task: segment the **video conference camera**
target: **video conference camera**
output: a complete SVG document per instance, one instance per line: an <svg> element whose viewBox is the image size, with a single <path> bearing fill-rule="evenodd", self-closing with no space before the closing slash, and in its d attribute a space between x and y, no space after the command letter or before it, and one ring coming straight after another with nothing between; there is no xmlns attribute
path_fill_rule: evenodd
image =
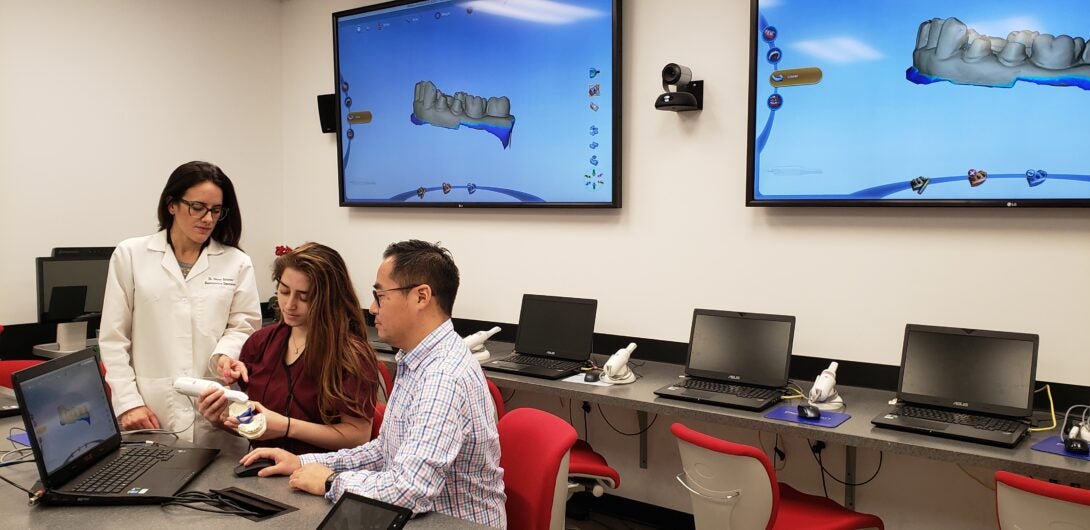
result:
<svg viewBox="0 0 1090 530"><path fill-rule="evenodd" d="M655 108L659 110L682 112L687 111L701 110L703 106L703 81L699 80L693 81L691 68L675 63L669 63L663 69L661 74L664 93L655 100Z"/></svg>

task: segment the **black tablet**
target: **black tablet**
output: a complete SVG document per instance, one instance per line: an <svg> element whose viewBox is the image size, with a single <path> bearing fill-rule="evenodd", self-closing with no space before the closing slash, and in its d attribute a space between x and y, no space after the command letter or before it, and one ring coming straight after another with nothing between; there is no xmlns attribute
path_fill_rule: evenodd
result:
<svg viewBox="0 0 1090 530"><path fill-rule="evenodd" d="M318 526L318 530L401 530L412 516L411 510L348 492L345 492Z"/></svg>

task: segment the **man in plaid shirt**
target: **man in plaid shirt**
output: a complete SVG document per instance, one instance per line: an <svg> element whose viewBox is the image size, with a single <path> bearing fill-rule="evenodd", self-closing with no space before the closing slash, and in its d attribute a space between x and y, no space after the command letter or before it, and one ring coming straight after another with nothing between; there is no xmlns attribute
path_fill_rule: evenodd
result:
<svg viewBox="0 0 1090 530"><path fill-rule="evenodd" d="M415 513L435 511L496 528L506 528L503 470L499 467L500 449L491 400L482 371L449 321L459 282L459 273L448 250L430 243L412 240L389 245L378 270L371 308L379 338L400 350L397 355L397 376L378 438L361 446L330 453L296 456L281 449L265 448L253 450L240 461L246 465L259 458L272 458L277 464L260 471L259 476L290 474L289 486L335 501L346 491L409 508Z"/></svg>

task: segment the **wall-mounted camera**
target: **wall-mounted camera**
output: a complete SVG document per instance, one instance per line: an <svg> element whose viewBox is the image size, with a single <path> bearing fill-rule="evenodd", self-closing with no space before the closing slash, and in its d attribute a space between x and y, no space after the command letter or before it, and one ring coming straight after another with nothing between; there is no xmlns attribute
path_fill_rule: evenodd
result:
<svg viewBox="0 0 1090 530"><path fill-rule="evenodd" d="M692 73L690 68L676 63L669 63L662 69L662 85L665 92L658 97L655 102L655 108L659 110L672 111L686 111L701 110L703 106L703 80L692 80Z"/></svg>

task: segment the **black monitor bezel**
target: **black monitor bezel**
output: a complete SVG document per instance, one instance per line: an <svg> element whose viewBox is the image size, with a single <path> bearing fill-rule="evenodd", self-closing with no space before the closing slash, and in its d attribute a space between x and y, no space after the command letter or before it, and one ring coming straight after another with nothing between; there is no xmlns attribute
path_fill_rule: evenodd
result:
<svg viewBox="0 0 1090 530"><path fill-rule="evenodd" d="M731 311L704 309L694 309L686 355L685 374L691 376L746 384L771 388L779 388L785 386L789 380L790 367L793 348L793 341L796 325L796 317L789 315L784 315ZM707 316L785 322L790 323L790 333L787 351L787 359L781 381L760 381L738 374L726 374L719 372L691 368L691 359L693 352L693 341L698 316Z"/></svg>
<svg viewBox="0 0 1090 530"><path fill-rule="evenodd" d="M913 324L906 324L902 348L902 353L898 376L897 397L902 401L927 405L962 411L1014 417L1027 417L1033 413L1033 396L1036 384L1036 372L1039 353L1039 336L1035 334L927 325ZM1033 342L1033 351L1030 372L1030 383L1026 398L1025 408L1009 407L990 404L968 403L957 400L903 392L903 386L908 349L909 336L912 331L961 336L972 336Z"/></svg>
<svg viewBox="0 0 1090 530"><path fill-rule="evenodd" d="M749 69L748 101L746 207L937 207L990 208L1090 208L1090 199L920 199L916 200L884 199L756 199L755 194L755 168L756 158L754 146L756 138L757 83L762 81L757 79L757 66L756 53L760 37L758 33L759 5L760 0L750 0Z"/></svg>
<svg viewBox="0 0 1090 530"><path fill-rule="evenodd" d="M85 261L83 262L103 261L107 263L107 272L109 268L109 262L112 257L112 253L107 255L71 255L40 257L35 258L36 289L37 303L37 322L41 323L56 322L47 319L45 300L43 270L44 263L52 262Z"/></svg>

